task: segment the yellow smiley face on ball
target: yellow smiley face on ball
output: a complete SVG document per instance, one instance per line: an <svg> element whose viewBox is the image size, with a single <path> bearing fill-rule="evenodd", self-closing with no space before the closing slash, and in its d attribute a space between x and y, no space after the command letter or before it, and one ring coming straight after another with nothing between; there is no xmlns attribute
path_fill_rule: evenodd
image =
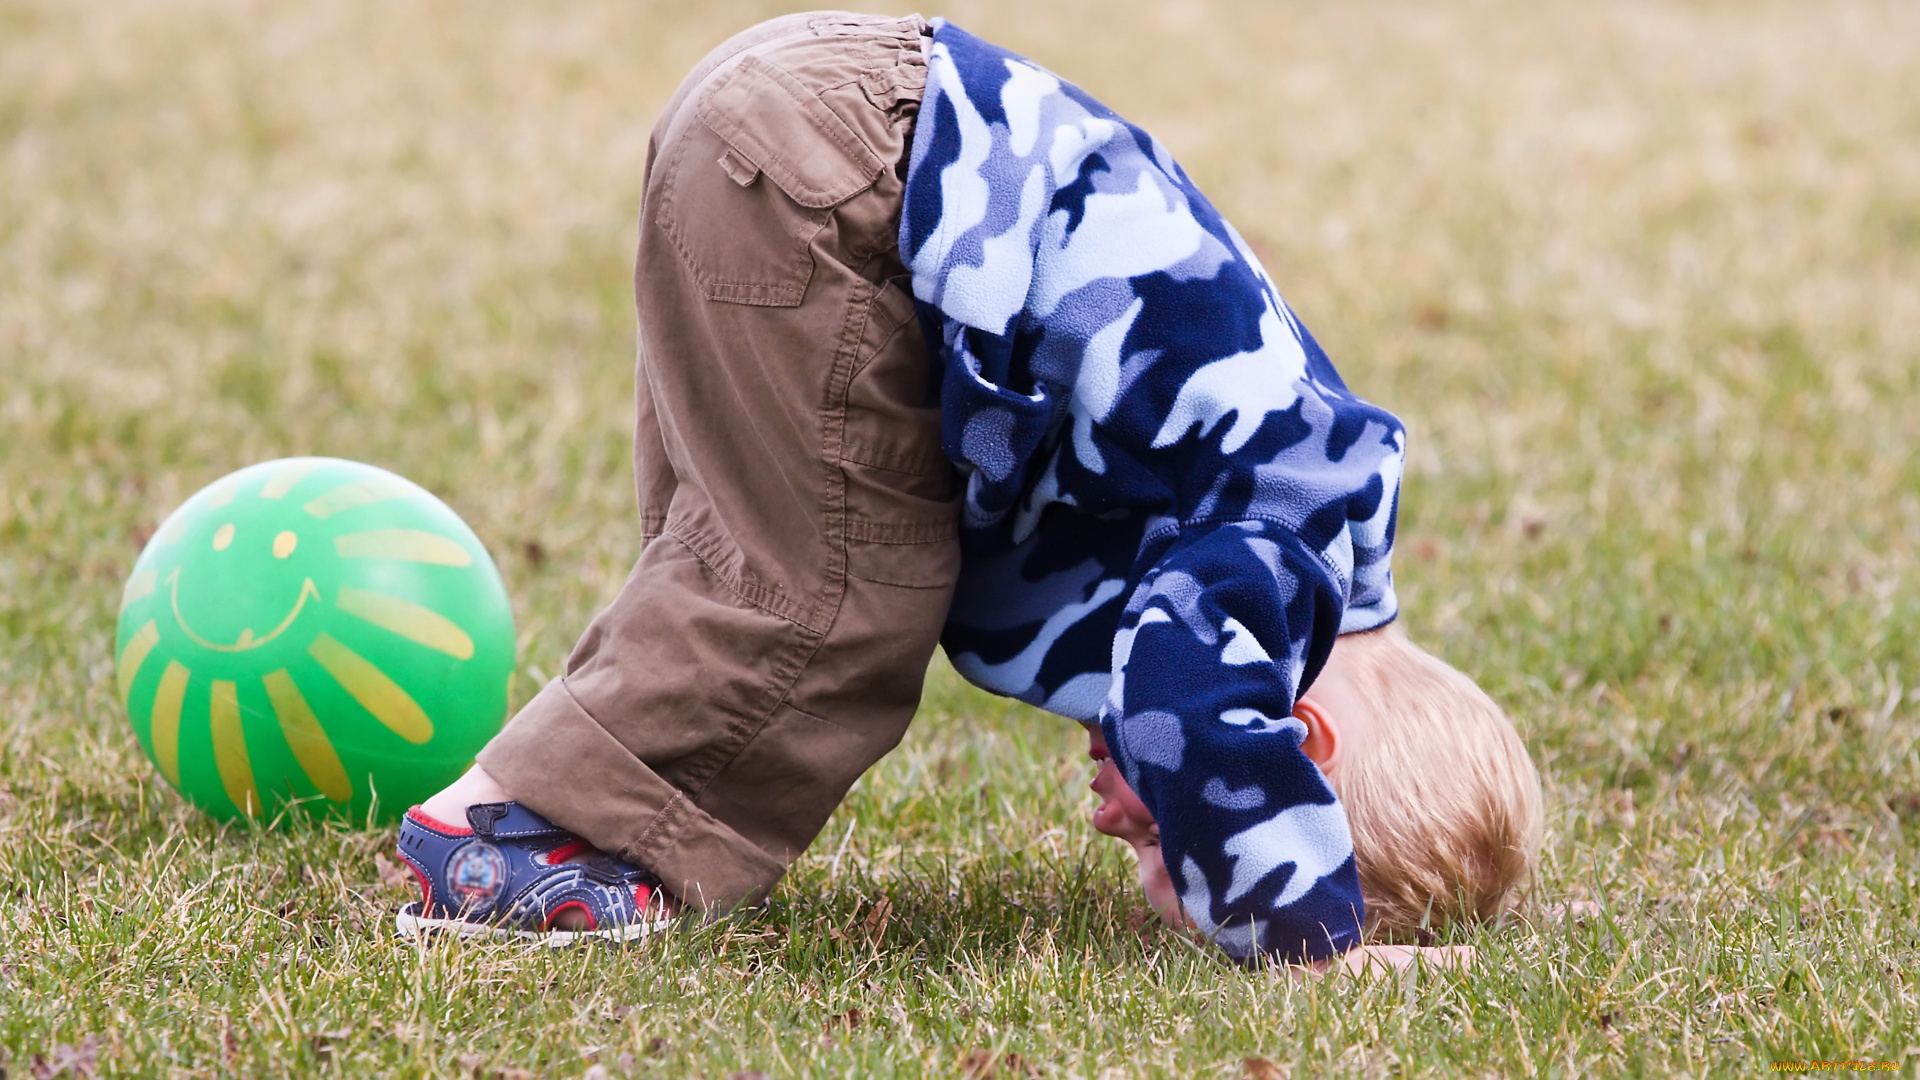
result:
<svg viewBox="0 0 1920 1080"><path fill-rule="evenodd" d="M116 647L119 692L137 735L167 782L216 818L271 818L287 807L389 821L457 775L504 722L515 658L512 614L497 570L474 534L448 507L423 489L383 469L338 459L302 458L266 462L224 477L193 496L166 520L140 555L123 593Z"/></svg>

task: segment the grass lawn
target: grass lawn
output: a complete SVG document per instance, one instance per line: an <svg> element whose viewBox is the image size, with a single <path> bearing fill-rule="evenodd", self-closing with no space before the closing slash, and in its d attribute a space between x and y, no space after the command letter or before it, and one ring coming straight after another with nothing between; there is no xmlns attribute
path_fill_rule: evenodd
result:
<svg viewBox="0 0 1920 1080"><path fill-rule="evenodd" d="M316 452L392 467L445 497L495 553L516 605L522 699L551 675L638 553L629 456L632 329L627 277L648 127L684 69L731 32L790 7L742 0L340 3L0 1L0 1075L141 1076L1147 1076L1762 1074L1776 1061L1867 1060L1912 1076L1920 1057L1920 462L1920 5L1883 0L1622 3L958 0L939 12L1061 71L1159 135L1246 236L1357 391L1401 414L1412 432L1397 574L1412 634L1481 680L1517 719L1548 786L1547 850L1523 920L1479 934L1471 973L1310 984L1238 969L1146 921L1122 848L1087 825L1089 769L1077 726L965 688L941 661L907 743L864 779L762 914L622 950L397 944L389 920L411 890L380 867L391 836L329 824L260 832L210 823L168 790L128 730L114 684L113 629L122 580L157 521L201 485L256 460Z"/></svg>

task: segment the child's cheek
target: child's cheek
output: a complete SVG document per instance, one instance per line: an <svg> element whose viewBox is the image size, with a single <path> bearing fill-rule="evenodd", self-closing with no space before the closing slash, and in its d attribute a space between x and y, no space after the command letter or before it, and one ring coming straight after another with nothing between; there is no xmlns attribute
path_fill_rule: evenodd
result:
<svg viewBox="0 0 1920 1080"><path fill-rule="evenodd" d="M1120 809L1138 828L1145 829L1151 828L1155 823L1153 816L1131 787L1121 779L1115 799Z"/></svg>
<svg viewBox="0 0 1920 1080"><path fill-rule="evenodd" d="M1090 788L1104 799L1093 813L1093 823L1097 831L1136 843L1155 843L1154 820L1126 783L1111 760L1103 761Z"/></svg>

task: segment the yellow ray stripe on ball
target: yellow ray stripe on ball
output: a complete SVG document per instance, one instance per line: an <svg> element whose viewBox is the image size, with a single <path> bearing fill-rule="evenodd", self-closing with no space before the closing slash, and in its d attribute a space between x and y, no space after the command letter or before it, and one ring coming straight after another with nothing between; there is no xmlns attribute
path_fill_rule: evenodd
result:
<svg viewBox="0 0 1920 1080"><path fill-rule="evenodd" d="M396 528L361 531L337 536L334 540L335 551L341 558L379 558L458 567L471 566L472 559L468 551L453 539L436 533L413 529Z"/></svg>
<svg viewBox="0 0 1920 1080"><path fill-rule="evenodd" d="M415 488L396 477L388 476L374 476L350 482L327 492L307 502L302 509L312 516L321 520L352 508L409 496L415 493Z"/></svg>
<svg viewBox="0 0 1920 1080"><path fill-rule="evenodd" d="M123 591L119 610L123 613L127 608L152 594L157 584L157 573L151 569L145 569L132 574Z"/></svg>
<svg viewBox="0 0 1920 1080"><path fill-rule="evenodd" d="M395 682L376 666L325 632L320 632L308 648L308 653L364 708L389 729L413 744L423 744L433 737L433 724L422 708Z"/></svg>
<svg viewBox="0 0 1920 1080"><path fill-rule="evenodd" d="M260 497L264 499L277 500L283 497L295 486L318 466L319 462L309 461L295 461L276 470L261 490Z"/></svg>
<svg viewBox="0 0 1920 1080"><path fill-rule="evenodd" d="M474 651L472 639L458 626L437 612L401 598L342 585L337 593L335 605L338 609L419 644L461 660L471 659Z"/></svg>
<svg viewBox="0 0 1920 1080"><path fill-rule="evenodd" d="M316 789L329 800L342 803L352 800L352 788L339 757L308 703L286 669L279 669L264 675L263 681L283 734L296 759Z"/></svg>
<svg viewBox="0 0 1920 1080"><path fill-rule="evenodd" d="M216 767L227 795L234 806L250 817L258 814L261 807L246 745L237 698L237 687L233 681L215 680L212 684L210 707L210 726Z"/></svg>
<svg viewBox="0 0 1920 1080"><path fill-rule="evenodd" d="M149 619L132 637L118 659L117 666L117 682L120 699L125 707L129 704L131 687L142 664L158 642L159 636L156 621Z"/></svg>
<svg viewBox="0 0 1920 1080"><path fill-rule="evenodd" d="M170 660L163 674L152 706L150 728L150 739L156 761L166 780L176 788L180 785L178 760L180 723L184 698L191 672L178 662Z"/></svg>

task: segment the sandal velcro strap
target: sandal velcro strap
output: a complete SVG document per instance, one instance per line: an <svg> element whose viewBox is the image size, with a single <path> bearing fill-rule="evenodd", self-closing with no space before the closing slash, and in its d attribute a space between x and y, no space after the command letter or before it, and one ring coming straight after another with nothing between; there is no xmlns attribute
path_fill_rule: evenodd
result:
<svg viewBox="0 0 1920 1080"><path fill-rule="evenodd" d="M467 827L449 826L413 808L402 822L397 850L421 883L422 897L402 909L395 923L404 935L443 930L470 936L502 936L545 940L554 945L588 937L630 941L661 928L667 922L669 902L659 889L659 879L641 867L603 855L577 861L568 861L591 846L523 805L507 802L477 804L467 809ZM552 930L562 913L571 913L584 929Z"/></svg>

